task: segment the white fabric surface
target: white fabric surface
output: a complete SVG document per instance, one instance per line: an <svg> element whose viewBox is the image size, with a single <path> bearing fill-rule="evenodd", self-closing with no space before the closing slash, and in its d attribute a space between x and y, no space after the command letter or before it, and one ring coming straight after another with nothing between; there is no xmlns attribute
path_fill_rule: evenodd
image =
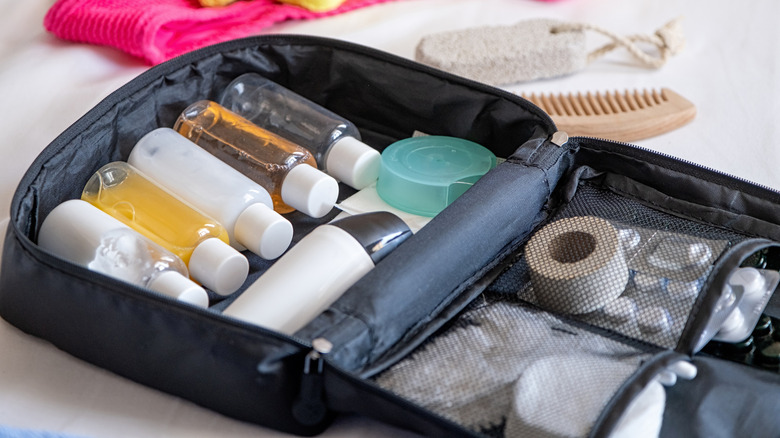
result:
<svg viewBox="0 0 780 438"><path fill-rule="evenodd" d="M571 76L511 86L512 91L558 92L599 91L669 87L695 103L699 111L693 123L661 136L636 142L640 145L780 190L780 173L774 171L780 159L780 150L776 148L780 113L780 31L775 23L780 14L780 2L769 0L742 2L695 0L681 2L670 0L567 0L551 3L528 0L400 0L316 21L282 23L265 32L310 34L345 39L413 59L416 43L426 34L475 26L512 24L528 18L550 18L596 24L622 35L652 32L674 17L683 16L687 47L658 71L635 67L624 52L617 52ZM80 361L0 320L0 424L93 437L284 436L264 428L235 421L163 393L136 384ZM60 41L45 32L41 20L54 0L0 0L0 172L0 223L7 216L10 199L23 172L46 145L104 97L149 67L117 50ZM399 436L403 432L360 417L340 419L324 436ZM594 46L606 41L592 35Z"/></svg>

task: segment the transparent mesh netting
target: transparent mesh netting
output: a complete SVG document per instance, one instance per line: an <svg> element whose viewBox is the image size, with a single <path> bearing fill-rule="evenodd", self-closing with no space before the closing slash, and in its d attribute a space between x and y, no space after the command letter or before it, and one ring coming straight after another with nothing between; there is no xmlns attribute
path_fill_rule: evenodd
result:
<svg viewBox="0 0 780 438"><path fill-rule="evenodd" d="M657 211L606 190L583 183L572 200L544 227L537 232L523 249L522 257L489 287L492 293L512 295L553 312L564 314L602 328L665 348L676 347L706 278L714 263L724 250L746 237L735 233Z"/></svg>
<svg viewBox="0 0 780 438"><path fill-rule="evenodd" d="M586 436L620 386L658 351L675 348L712 265L729 246L747 238L743 235L667 214L587 182L581 182L574 197L538 233L537 242L532 245L535 235L520 250L513 265L506 269L471 306L408 357L375 377L378 384L469 429L492 436Z"/></svg>
<svg viewBox="0 0 780 438"><path fill-rule="evenodd" d="M619 387L651 355L626 344L572 325L551 314L518 302L497 301L474 306L445 332L426 343L410 356L376 377L379 385L396 393L471 430L497 436L586 436L599 415Z"/></svg>

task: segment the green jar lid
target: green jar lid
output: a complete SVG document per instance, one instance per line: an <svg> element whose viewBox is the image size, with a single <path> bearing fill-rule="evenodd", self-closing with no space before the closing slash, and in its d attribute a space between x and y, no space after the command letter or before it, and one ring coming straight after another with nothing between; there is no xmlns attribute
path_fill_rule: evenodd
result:
<svg viewBox="0 0 780 438"><path fill-rule="evenodd" d="M377 186L378 195L390 205L403 211L423 216L434 216L446 207L462 194L481 177L496 165L496 156L486 148L476 143L459 138L443 136L423 136L409 138L395 142L383 151Z"/></svg>

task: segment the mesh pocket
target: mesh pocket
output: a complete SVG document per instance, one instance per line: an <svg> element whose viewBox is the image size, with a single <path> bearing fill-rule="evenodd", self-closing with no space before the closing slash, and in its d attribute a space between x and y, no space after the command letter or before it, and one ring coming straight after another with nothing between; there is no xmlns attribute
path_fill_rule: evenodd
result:
<svg viewBox="0 0 780 438"><path fill-rule="evenodd" d="M731 245L746 238L735 233L660 212L604 189L583 182L569 204L532 236L518 261L491 286L491 292L515 295L519 298L553 312L570 315L587 323L665 348L676 348L707 276L718 257Z"/></svg>
<svg viewBox="0 0 780 438"><path fill-rule="evenodd" d="M598 181L580 181L571 199L521 248L512 264L462 314L414 352L376 377L377 384L469 429L492 436L587 436L625 382L659 351L676 348L693 313L712 267L728 248L748 238L741 234L677 216L598 185Z"/></svg>
<svg viewBox="0 0 780 438"><path fill-rule="evenodd" d="M601 412L621 385L650 355L636 348L575 326L549 313L518 303L498 301L466 311L450 328L421 347L413 354L378 376L376 380L379 385L471 430L498 436L520 436L532 432L569 436L584 436L590 431Z"/></svg>

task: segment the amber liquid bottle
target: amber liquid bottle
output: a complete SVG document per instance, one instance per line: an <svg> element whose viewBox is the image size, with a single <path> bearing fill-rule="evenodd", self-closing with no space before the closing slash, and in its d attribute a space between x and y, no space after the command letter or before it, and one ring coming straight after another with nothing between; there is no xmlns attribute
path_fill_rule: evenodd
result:
<svg viewBox="0 0 780 438"><path fill-rule="evenodd" d="M228 109L244 117L257 125L297 144L312 152L320 168L340 181L358 190L365 188L377 180L381 162L381 157L379 151L363 143L357 126L349 120L286 88L275 82L256 73L246 73L233 80L224 91L220 103Z"/></svg>
<svg viewBox="0 0 780 438"><path fill-rule="evenodd" d="M258 126L212 101L203 100L192 104L181 113L174 127L176 131L256 182L270 193L276 211L282 214L297 210L313 217L322 217L331 210L338 196L338 184L335 179L318 170L315 159L309 151Z"/></svg>

